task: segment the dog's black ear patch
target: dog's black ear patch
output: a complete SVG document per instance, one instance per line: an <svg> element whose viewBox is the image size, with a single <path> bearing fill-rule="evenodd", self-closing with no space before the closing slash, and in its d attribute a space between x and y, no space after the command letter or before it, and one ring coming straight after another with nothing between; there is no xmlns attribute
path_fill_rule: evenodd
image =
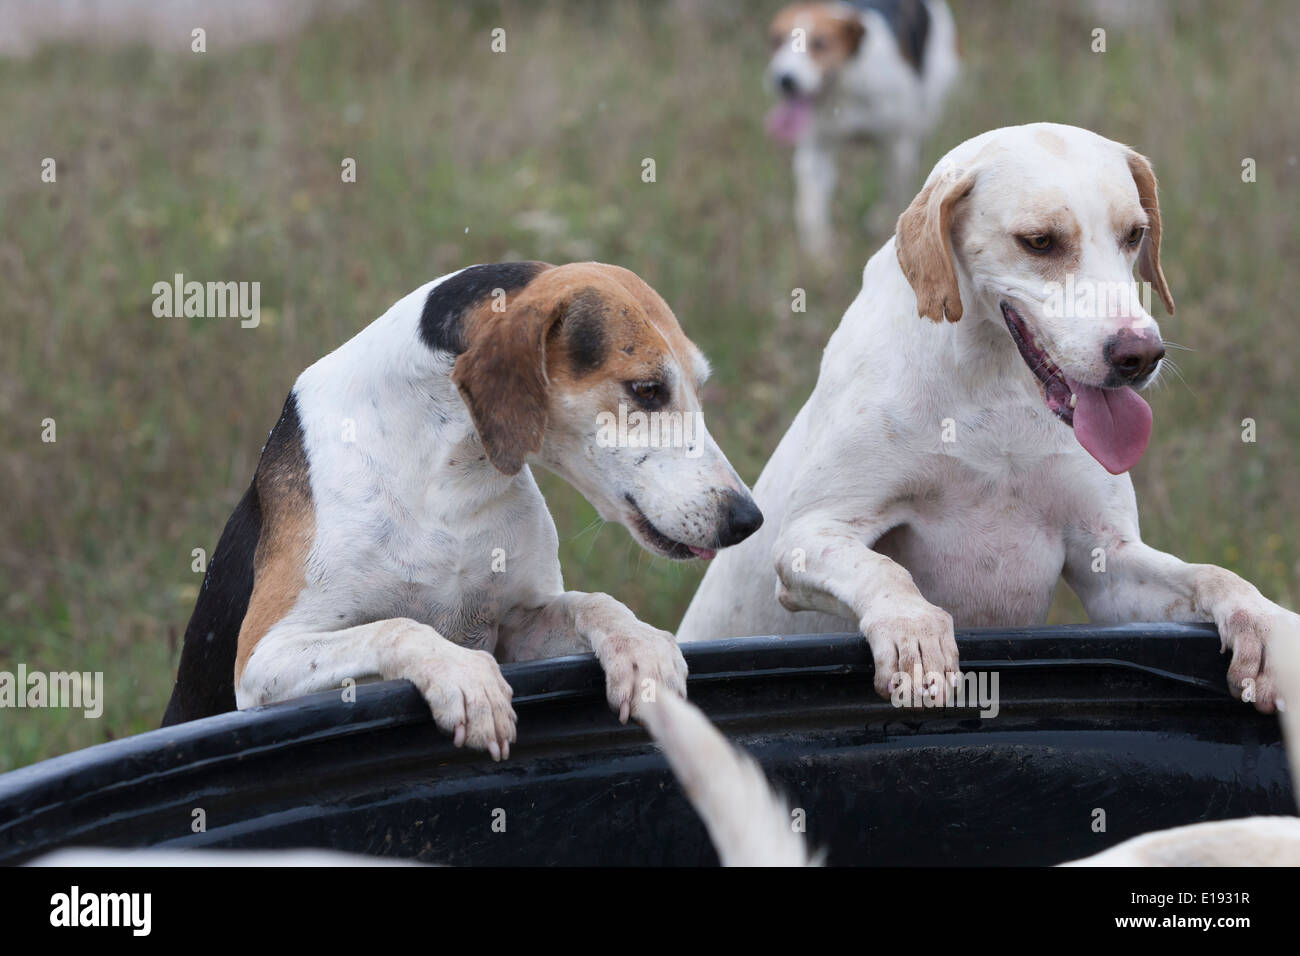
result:
<svg viewBox="0 0 1300 956"><path fill-rule="evenodd" d="M607 302L595 289L584 289L576 294L569 302L563 314L562 331L575 375L580 377L596 369L604 362L608 347L606 331L607 317Z"/></svg>
<svg viewBox="0 0 1300 956"><path fill-rule="evenodd" d="M460 355L465 349L463 319L474 307L489 304L496 290L500 289L507 296L529 284L540 272L547 268L546 263L525 261L477 265L469 267L437 285L427 296L420 320L420 337L430 349Z"/></svg>

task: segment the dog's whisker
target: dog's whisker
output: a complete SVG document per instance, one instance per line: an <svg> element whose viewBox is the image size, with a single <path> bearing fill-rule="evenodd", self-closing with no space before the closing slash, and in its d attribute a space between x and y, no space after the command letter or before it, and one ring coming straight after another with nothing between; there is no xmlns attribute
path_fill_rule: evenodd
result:
<svg viewBox="0 0 1300 956"><path fill-rule="evenodd" d="M589 532L602 526L607 522L599 515L586 526L574 534L571 540L576 540Z"/></svg>
<svg viewBox="0 0 1300 956"><path fill-rule="evenodd" d="M1181 384L1188 390L1189 394L1196 396L1195 391L1190 387L1178 366L1171 359L1165 359L1157 375L1156 381L1153 381L1153 385L1159 384L1163 385L1163 372L1166 367L1176 376Z"/></svg>
<svg viewBox="0 0 1300 956"><path fill-rule="evenodd" d="M587 551L583 558L584 562L589 559L600 532L608 522L598 517L587 529L575 536L575 539L593 528L596 530L592 535Z"/></svg>

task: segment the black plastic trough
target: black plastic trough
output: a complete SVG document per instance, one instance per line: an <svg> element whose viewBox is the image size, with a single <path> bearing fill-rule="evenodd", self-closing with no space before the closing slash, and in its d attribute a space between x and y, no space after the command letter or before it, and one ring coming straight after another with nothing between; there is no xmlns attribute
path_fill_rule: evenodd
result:
<svg viewBox="0 0 1300 956"><path fill-rule="evenodd" d="M809 838L835 864L1052 864L1086 855L1150 829L1254 814L1295 812L1278 723L1228 696L1218 636L1211 626L1136 626L974 630L958 635L965 670L999 675L999 715L985 720L972 710L901 710L875 697L868 648L858 635L753 638L686 645L691 697L731 739L750 750L805 816ZM13 864L67 845L276 848L322 847L461 865L691 865L717 862L705 832L657 750L636 725L620 726L605 705L601 670L591 657L571 657L503 668L515 691L519 739L507 763L457 749L435 729L415 688L404 682L362 685L353 704L333 692L172 727L86 749L0 776L0 862ZM207 830L193 833L196 808L203 809Z"/></svg>

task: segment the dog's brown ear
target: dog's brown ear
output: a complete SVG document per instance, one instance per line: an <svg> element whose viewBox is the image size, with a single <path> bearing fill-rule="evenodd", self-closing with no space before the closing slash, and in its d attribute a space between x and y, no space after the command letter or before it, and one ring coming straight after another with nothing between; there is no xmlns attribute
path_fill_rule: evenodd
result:
<svg viewBox="0 0 1300 956"><path fill-rule="evenodd" d="M957 322L963 313L951 243L952 216L955 204L969 194L975 183L975 173L949 169L932 178L898 219L896 230L896 252L902 271L915 292L919 317Z"/></svg>
<svg viewBox="0 0 1300 956"><path fill-rule="evenodd" d="M1175 303L1162 270L1160 259L1160 247L1162 236L1162 223L1156 178L1149 160L1137 152L1129 150L1127 154L1128 165L1138 190L1140 202L1148 217L1148 229L1140 247L1137 259L1137 267L1139 275L1154 286L1169 314L1174 315Z"/></svg>
<svg viewBox="0 0 1300 956"><path fill-rule="evenodd" d="M556 298L529 294L527 286L500 312L485 304L465 326L466 349L456 361L451 377L467 406L490 461L502 474L513 475L520 471L528 455L540 450L547 421L549 383L546 366L546 342L548 333L563 312L563 303Z"/></svg>
<svg viewBox="0 0 1300 956"><path fill-rule="evenodd" d="M865 28L855 10L851 8L842 12L835 18L838 27L841 31L846 45L847 56L851 56L856 53L865 35Z"/></svg>

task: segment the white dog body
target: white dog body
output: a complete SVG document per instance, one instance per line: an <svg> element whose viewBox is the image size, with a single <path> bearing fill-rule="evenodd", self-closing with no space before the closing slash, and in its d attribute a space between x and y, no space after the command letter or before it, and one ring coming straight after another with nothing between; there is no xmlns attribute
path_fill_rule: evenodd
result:
<svg viewBox="0 0 1300 956"><path fill-rule="evenodd" d="M1038 124L992 131L960 145L942 160L899 224L899 232L867 264L859 294L826 349L817 385L754 487L768 521L760 533L713 562L678 631L679 640L861 629L872 646L882 696L898 673L921 674L936 695L959 668L952 627L1042 623L1062 575L1095 621L1213 621L1233 654L1228 684L1266 711L1274 707L1270 642L1300 639L1300 618L1263 598L1252 585L1220 567L1187 564L1141 542L1134 489L1126 473L1145 448L1152 416L1136 392L1155 377L1163 352L1158 327L1136 295L1116 309L1079 306L1056 316L1054 289L1066 280L1100 290L1131 285L1134 263L1172 311L1173 303L1159 263L1161 228L1154 176L1145 159L1117 144L1077 128Z"/></svg>

